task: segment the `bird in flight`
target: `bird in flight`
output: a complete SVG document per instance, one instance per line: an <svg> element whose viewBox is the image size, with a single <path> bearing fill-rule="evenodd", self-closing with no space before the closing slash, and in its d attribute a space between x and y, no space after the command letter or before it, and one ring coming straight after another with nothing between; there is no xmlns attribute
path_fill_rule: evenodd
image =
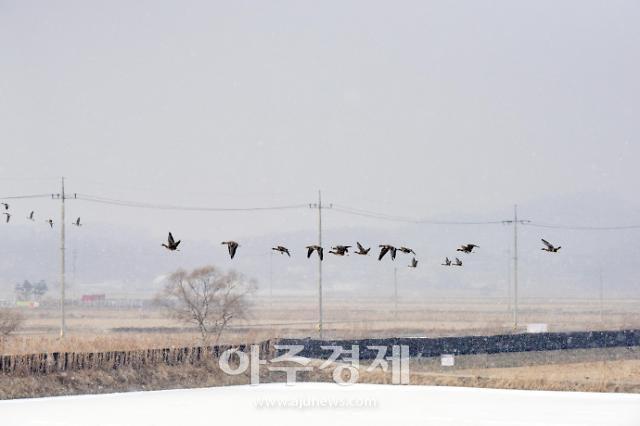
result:
<svg viewBox="0 0 640 426"><path fill-rule="evenodd" d="M404 253L409 254L413 254L414 256L416 255L413 249L402 246L397 249Z"/></svg>
<svg viewBox="0 0 640 426"><path fill-rule="evenodd" d="M455 261L455 263L453 263L453 266L462 266L462 261L458 258L456 256Z"/></svg>
<svg viewBox="0 0 640 426"><path fill-rule="evenodd" d="M343 255L348 254L348 251L351 246L349 246L337 245L330 250L329 253L340 256L345 256Z"/></svg>
<svg viewBox="0 0 640 426"><path fill-rule="evenodd" d="M283 246L279 245L277 246L272 248L272 250L280 252L280 254L287 254L290 258L290 254L289 249Z"/></svg>
<svg viewBox="0 0 640 426"><path fill-rule="evenodd" d="M305 247L308 249L307 254L307 258L310 258L311 254L315 251L317 252L319 257L322 262L323 258L323 247L322 247L318 245L311 245Z"/></svg>
<svg viewBox="0 0 640 426"><path fill-rule="evenodd" d="M366 248L366 250L358 241L357 243L358 251L355 252L356 254L361 255L368 255L370 248Z"/></svg>
<svg viewBox="0 0 640 426"><path fill-rule="evenodd" d="M440 265L445 266L451 266L452 262L451 261L448 257L446 257L444 263Z"/></svg>
<svg viewBox="0 0 640 426"><path fill-rule="evenodd" d="M50 225L51 228L53 228L53 224L54 224L52 219L48 219L46 222Z"/></svg>
<svg viewBox="0 0 640 426"><path fill-rule="evenodd" d="M11 216L11 214L9 213L5 213L7 212L3 213L6 217L6 223L9 223Z"/></svg>
<svg viewBox="0 0 640 426"><path fill-rule="evenodd" d="M82 226L80 217L78 217L74 223L73 221L73 225L78 226L78 227Z"/></svg>
<svg viewBox="0 0 640 426"><path fill-rule="evenodd" d="M541 239L541 240L546 247L541 249L542 250L544 251L556 253L557 252L561 249L561 246L556 247L544 239Z"/></svg>
<svg viewBox="0 0 640 426"><path fill-rule="evenodd" d="M466 253L472 253L474 248L479 247L480 246L473 244L465 244L467 245L463 245L459 248L456 250L458 251Z"/></svg>
<svg viewBox="0 0 640 426"><path fill-rule="evenodd" d="M222 244L227 245L229 253L231 259L233 259L239 246L239 244L237 242L233 241L229 240L231 241L225 241L220 244Z"/></svg>
<svg viewBox="0 0 640 426"><path fill-rule="evenodd" d="M0 203L4 206L5 210L8 210L9 208L9 204L7 203Z"/></svg>
<svg viewBox="0 0 640 426"><path fill-rule="evenodd" d="M383 245L378 245L381 249L380 253L377 260L381 260L389 251L392 259L393 260L395 260L396 254L397 249L393 246L391 245L385 244Z"/></svg>
<svg viewBox="0 0 640 426"><path fill-rule="evenodd" d="M178 247L181 241L182 240L175 241L173 236L171 232L169 232L168 235L167 244L162 243L164 244L161 245L171 251L175 251Z"/></svg>
<svg viewBox="0 0 640 426"><path fill-rule="evenodd" d="M34 211L31 211L28 217L27 218L32 221L34 221Z"/></svg>
<svg viewBox="0 0 640 426"><path fill-rule="evenodd" d="M418 264L418 260L414 257L413 256L411 263L407 266L411 268L416 268Z"/></svg>

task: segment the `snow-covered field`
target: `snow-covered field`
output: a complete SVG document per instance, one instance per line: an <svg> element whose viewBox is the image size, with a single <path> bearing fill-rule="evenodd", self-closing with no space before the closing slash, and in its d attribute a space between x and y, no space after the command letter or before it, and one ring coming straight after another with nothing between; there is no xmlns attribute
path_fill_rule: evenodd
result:
<svg viewBox="0 0 640 426"><path fill-rule="evenodd" d="M346 424L386 425L411 424L446 425L506 425L515 426L546 425L607 426L618 425L640 425L640 395L504 390L446 387L379 385L360 384L351 386L343 386L327 383L301 383L296 385L273 384L177 390L0 401L0 422L3 426L52 425L88 426L92 425L190 425L242 424L315 425L332 426Z"/></svg>

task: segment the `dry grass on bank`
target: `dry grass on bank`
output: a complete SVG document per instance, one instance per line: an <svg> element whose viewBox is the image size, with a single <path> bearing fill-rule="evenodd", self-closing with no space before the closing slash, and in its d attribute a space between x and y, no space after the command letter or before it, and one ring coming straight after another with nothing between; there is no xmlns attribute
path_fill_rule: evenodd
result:
<svg viewBox="0 0 640 426"><path fill-rule="evenodd" d="M25 323L18 333L10 337L0 352L9 354L64 351L99 351L191 346L199 344L197 332L169 318L163 310L155 309L98 307L75 305L69 307L67 318L67 337L63 340L58 339L60 319L58 309L42 308L25 311ZM492 299L456 299L420 300L400 299L397 317L390 299L338 299L326 298L325 303L325 338L365 338L378 337L474 335L512 333L512 316L504 301ZM598 301L591 300L554 300L522 299L520 307L521 332L527 322L548 322L550 331L587 330L610 330L640 327L640 300L605 300L602 318ZM283 297L274 300L256 298L250 319L235 322L223 335L222 342L228 344L256 342L276 337L317 337L317 301L311 297Z"/></svg>
<svg viewBox="0 0 640 426"><path fill-rule="evenodd" d="M4 345L0 343L0 353L8 355L47 352L92 352L165 348L178 347L192 347L201 345L200 336L195 333L174 333L168 334L150 333L107 334L103 335L83 334L67 336L63 339L54 336L30 335L22 335L12 336L5 341ZM224 339L224 344L249 343L258 343L263 340L258 334L247 333L245 337L249 340Z"/></svg>
<svg viewBox="0 0 640 426"><path fill-rule="evenodd" d="M469 386L522 389L569 390L619 392L640 392L640 348L617 348L613 349L465 356L456 358L456 366L447 370L439 366L439 358L411 360L411 384ZM160 310L121 309L74 306L69 309L67 338L60 340L57 336L59 321L56 309L38 309L26 312L25 326L0 347L0 354L13 354L64 351L85 352L199 346L198 334L172 321ZM510 314L504 304L483 300L401 300L397 318L388 300L327 300L325 307L325 337L330 338L428 336L511 333ZM214 386L248 383L248 376L223 376L215 362L194 366L155 366L139 370L132 369L81 371L32 377L0 376L0 398L8 398ZM640 300L608 300L604 306L604 317L600 318L599 305L591 301L569 300L556 301L522 300L521 322L547 322L551 331L640 328ZM286 298L273 303L268 300L255 304L252 319L237 323L223 335L221 343L232 344L264 341L271 338L317 336L317 307L314 298ZM391 373L361 372L360 382L391 383ZM331 381L331 370L304 373L299 380L316 381ZM263 381L285 381L283 374L263 376Z"/></svg>
<svg viewBox="0 0 640 426"><path fill-rule="evenodd" d="M22 377L0 376L0 399L139 391L205 387L250 384L248 373L236 376L230 376L222 373L215 360L197 365L166 366L160 365L143 369L132 369L80 371L42 376ZM410 383L414 385L454 386L513 389L601 392L640 392L640 360L608 361L604 367L601 363L577 363L558 365L544 365L507 368L458 370L446 373L431 371L423 371L418 363L412 366ZM313 361L314 371L300 373L297 381L331 382L333 368L319 369L320 361ZM367 373L361 366L358 383L390 384L392 380L390 371L375 370ZM284 374L261 368L261 383L286 381Z"/></svg>

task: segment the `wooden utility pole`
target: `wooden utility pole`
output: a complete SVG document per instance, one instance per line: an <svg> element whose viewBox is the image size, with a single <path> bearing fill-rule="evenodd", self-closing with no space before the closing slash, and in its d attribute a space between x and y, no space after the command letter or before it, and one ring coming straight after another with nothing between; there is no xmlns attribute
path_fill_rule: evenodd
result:
<svg viewBox="0 0 640 426"><path fill-rule="evenodd" d="M397 272L397 267L394 266L394 318L396 318L397 320L398 314L398 293Z"/></svg>
<svg viewBox="0 0 640 426"><path fill-rule="evenodd" d="M52 194L53 199L58 198L61 202L60 235L60 292L60 330L59 334L60 338L64 338L66 333L66 318L65 305L66 291L65 287L66 283L66 259L65 261L66 252L65 243L66 245L65 224L65 201L67 198L65 190L65 178L61 177L61 192L58 194ZM68 198L76 198L77 194L73 194L73 197Z"/></svg>
<svg viewBox="0 0 640 426"><path fill-rule="evenodd" d="M65 294L65 199L64 176L61 179L61 192L60 196L61 202L61 235L60 233L61 241L61 292L60 307L61 313L60 338L64 338L66 331Z"/></svg>
<svg viewBox="0 0 640 426"><path fill-rule="evenodd" d="M319 337L321 340L323 337L323 298L322 275L322 260L318 257L318 299L319 321L318 325ZM318 202L309 205L310 208L317 208L318 212L318 246L322 247L322 210L325 208L330 208L333 206L330 204L326 206L322 204L322 197L320 189L318 192Z"/></svg>
<svg viewBox="0 0 640 426"><path fill-rule="evenodd" d="M513 302L514 306L513 316L514 326L514 330L516 330L518 326L518 238L517 227L518 223L517 214L517 205L514 205L514 217L513 221L514 229L514 277L513 275L514 283L514 298Z"/></svg>
<svg viewBox="0 0 640 426"><path fill-rule="evenodd" d="M514 239L513 258L513 330L517 329L519 320L518 315L518 224L525 224L531 222L528 220L519 220L518 217L517 205L514 205L514 216L512 220L506 220L502 222L505 224L513 224Z"/></svg>

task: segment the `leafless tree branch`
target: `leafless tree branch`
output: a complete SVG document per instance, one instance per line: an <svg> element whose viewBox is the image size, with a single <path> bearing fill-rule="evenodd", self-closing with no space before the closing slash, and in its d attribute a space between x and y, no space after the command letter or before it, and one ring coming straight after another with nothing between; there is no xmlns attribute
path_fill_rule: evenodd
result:
<svg viewBox="0 0 640 426"><path fill-rule="evenodd" d="M249 307L247 297L255 288L255 282L234 271L224 273L212 266L207 266L190 271L179 270L170 275L163 290L156 297L156 302L167 309L176 320L196 326L200 333L203 345L208 345L211 335L215 336L214 344L218 343L222 334L229 324L236 319L245 318Z"/></svg>

